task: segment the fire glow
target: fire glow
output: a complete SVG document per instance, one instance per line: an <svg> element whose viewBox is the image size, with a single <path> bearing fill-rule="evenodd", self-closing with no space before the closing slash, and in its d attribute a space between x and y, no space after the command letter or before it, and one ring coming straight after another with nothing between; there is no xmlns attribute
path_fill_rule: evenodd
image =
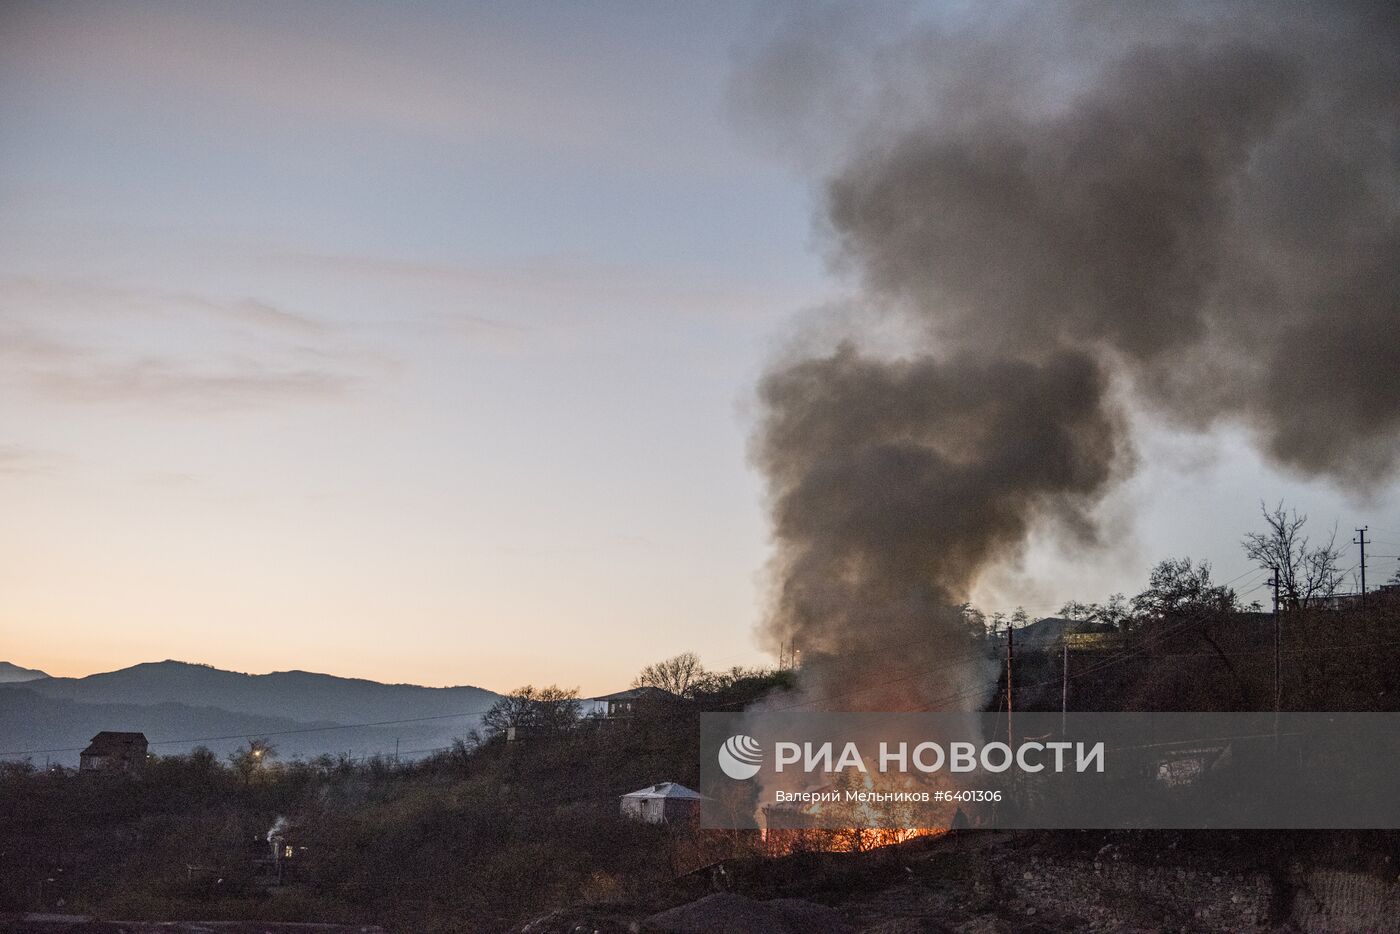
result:
<svg viewBox="0 0 1400 934"><path fill-rule="evenodd" d="M879 773L915 771L928 774L945 770L956 773L967 773L979 770L999 774L1014 767L1021 772L1038 773L1049 767L1055 772L1069 771L1068 751L1074 750L1073 772L1104 771L1105 747L1102 741L1091 745L1080 742L1022 742L1014 749L1005 742L992 742L980 745L969 742L950 742L946 749L936 742L926 741L911 746L906 742L879 744L878 769ZM783 772L787 766L799 765L804 772L840 773L847 770L868 773L869 769L856 742L846 742L838 753L833 743L776 742L775 747L774 772Z"/></svg>
<svg viewBox="0 0 1400 934"><path fill-rule="evenodd" d="M800 851L855 852L902 844L917 838L937 836L948 831L946 827L919 826L915 821L889 823L890 807L909 818L913 814L902 811L927 791L885 792L877 790L870 773L861 771L858 778L838 777L837 786L811 792L776 792L775 803L762 808L761 837L774 856Z"/></svg>

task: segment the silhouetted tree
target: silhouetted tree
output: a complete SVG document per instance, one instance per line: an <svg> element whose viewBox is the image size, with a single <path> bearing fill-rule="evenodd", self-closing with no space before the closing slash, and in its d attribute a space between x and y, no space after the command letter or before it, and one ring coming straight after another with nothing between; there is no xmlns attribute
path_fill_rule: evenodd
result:
<svg viewBox="0 0 1400 934"><path fill-rule="evenodd" d="M1133 613L1140 620L1155 621L1190 613L1210 613L1235 611L1238 607L1238 598L1233 589L1213 583L1209 562L1203 561L1195 565L1188 556L1178 559L1168 558L1158 563L1150 572L1148 588L1131 600Z"/></svg>
<svg viewBox="0 0 1400 934"><path fill-rule="evenodd" d="M1286 511L1281 501L1272 511L1261 501L1261 510L1267 526L1267 532L1247 534L1242 543L1246 556L1267 570L1278 569L1282 603L1289 609L1305 608L1332 596L1343 578L1338 566L1340 552L1336 545L1335 527L1326 544L1312 547L1308 538L1302 531L1308 516L1298 514L1296 510Z"/></svg>
<svg viewBox="0 0 1400 934"><path fill-rule="evenodd" d="M250 782L256 773L267 766L277 755L277 746L264 738L255 738L249 740L246 746L228 754L229 763L245 784Z"/></svg>
<svg viewBox="0 0 1400 934"><path fill-rule="evenodd" d="M986 637L988 630L988 621L985 613L969 602L964 602L959 608L964 623L967 629L967 634L971 639L980 641Z"/></svg>
<svg viewBox="0 0 1400 934"><path fill-rule="evenodd" d="M633 681L632 687L648 686L659 688L681 696L689 696L697 684L705 677L706 673L698 656L693 652L684 652L665 660L646 666Z"/></svg>
<svg viewBox="0 0 1400 934"><path fill-rule="evenodd" d="M505 733L512 727L534 734L557 733L575 726L580 714L577 688L565 689L553 685L541 688L526 685L513 691L495 704L482 718L482 727L488 737Z"/></svg>
<svg viewBox="0 0 1400 934"><path fill-rule="evenodd" d="M1095 617L1096 604L1083 602L1076 600L1070 600L1065 602L1058 611L1059 616L1076 621L1090 621Z"/></svg>
<svg viewBox="0 0 1400 934"><path fill-rule="evenodd" d="M1114 593L1103 603L1086 603L1074 600L1067 601L1058 611L1060 616L1077 621L1106 623L1120 629L1127 629L1132 619L1132 610L1126 597L1121 593Z"/></svg>

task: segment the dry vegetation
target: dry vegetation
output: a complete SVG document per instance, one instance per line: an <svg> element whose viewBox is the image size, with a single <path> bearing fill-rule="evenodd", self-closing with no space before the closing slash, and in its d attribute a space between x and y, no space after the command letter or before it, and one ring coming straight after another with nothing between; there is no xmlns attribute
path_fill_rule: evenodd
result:
<svg viewBox="0 0 1400 934"><path fill-rule="evenodd" d="M1347 886L1390 885L1400 852L1393 834L959 834L863 854L798 853L776 861L753 836L631 823L618 814L618 796L660 779L696 784L698 715L704 709L732 709L790 684L788 672L694 681L688 701L645 703L627 725L587 720L511 744L496 736L405 765L386 760L226 764L206 753L158 758L137 781L8 766L0 777L0 910L77 910L109 918L235 918L376 922L399 931L507 931L556 911L559 926L584 917L600 929L631 922L719 888L759 897L796 896L833 906L860 931L921 916L1048 924L1151 924L1192 918L1264 925L1300 908L1299 894L1347 872ZM1071 708L1106 710L1268 709L1272 701L1273 625L1266 614L1197 608L1124 627L1106 647L1078 649L1072 657ZM1400 710L1400 602L1377 597L1365 610L1299 610L1283 614L1283 698L1287 710ZM264 834L278 815L288 816L305 856L294 879L271 891L256 874L252 856L265 852ZM1019 661L1017 697L1021 709L1058 709L1061 655L1027 652ZM1209 875L1176 876L1208 862L1219 867ZM535 930L565 930L551 921Z"/></svg>

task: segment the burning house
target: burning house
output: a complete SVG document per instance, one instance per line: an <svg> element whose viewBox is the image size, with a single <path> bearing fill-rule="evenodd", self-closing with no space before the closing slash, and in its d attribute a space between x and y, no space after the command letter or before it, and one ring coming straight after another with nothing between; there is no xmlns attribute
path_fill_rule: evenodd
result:
<svg viewBox="0 0 1400 934"><path fill-rule="evenodd" d="M940 827L918 826L921 822L912 810L871 805L858 793L875 788L867 776L854 783L843 777L834 776L830 783L780 797L778 801L764 805L757 811L760 839L770 853L777 855L799 851L858 851L902 843L912 839L941 834L951 827L951 821Z"/></svg>
<svg viewBox="0 0 1400 934"><path fill-rule="evenodd" d="M134 774L140 774L145 768L148 752L148 742L143 732L102 731L92 738L91 742L80 754L80 771Z"/></svg>

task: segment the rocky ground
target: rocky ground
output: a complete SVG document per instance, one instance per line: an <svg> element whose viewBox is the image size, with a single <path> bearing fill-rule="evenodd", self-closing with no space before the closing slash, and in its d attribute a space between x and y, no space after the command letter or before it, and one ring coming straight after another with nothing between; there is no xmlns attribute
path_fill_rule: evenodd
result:
<svg viewBox="0 0 1400 934"><path fill-rule="evenodd" d="M777 860L724 864L689 880L696 898L662 912L629 911L627 907L599 905L561 911L527 924L523 934L651 932L678 934L795 934L802 931L865 934L996 934L1025 931L1156 932L1239 931L1352 932L1400 930L1400 883L1385 847L1358 849L1354 838L1309 836L1299 850L1288 835L970 832L859 854L801 854Z"/></svg>

